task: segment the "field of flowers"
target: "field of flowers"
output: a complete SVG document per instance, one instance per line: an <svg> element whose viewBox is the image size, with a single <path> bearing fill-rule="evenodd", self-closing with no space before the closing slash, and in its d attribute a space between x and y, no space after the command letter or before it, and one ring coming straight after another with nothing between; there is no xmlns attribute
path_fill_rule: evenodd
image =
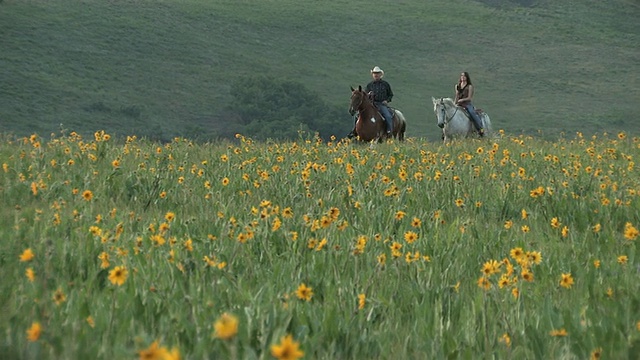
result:
<svg viewBox="0 0 640 360"><path fill-rule="evenodd" d="M534 359L638 358L640 351L640 264L636 252L640 223L640 172L634 162L640 158L640 139L623 133L548 142L528 137L499 134L496 138L459 142L447 145L415 139L369 146L350 142L300 138L296 143L255 142L238 134L235 142L199 144L180 137L165 145L134 137L115 139L101 131L88 140L74 133L24 138L0 137L0 358L9 359L375 359L479 358Z"/></svg>

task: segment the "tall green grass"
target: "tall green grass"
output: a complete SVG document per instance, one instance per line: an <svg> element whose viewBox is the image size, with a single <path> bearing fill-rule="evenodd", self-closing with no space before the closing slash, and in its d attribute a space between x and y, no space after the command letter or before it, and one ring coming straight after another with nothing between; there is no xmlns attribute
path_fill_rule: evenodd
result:
<svg viewBox="0 0 640 360"><path fill-rule="evenodd" d="M525 2L534 6L519 6L516 0L505 6L495 6L496 2L463 0L431 1L385 1L376 5L361 0L321 2L313 1L123 1L115 3L100 1L4 1L0 5L0 31L3 35L0 59L0 131L21 135L57 133L61 124L87 135L99 128L120 136L135 134L169 141L173 136L212 138L227 134L234 109L229 109L231 86L243 76L261 74L298 81L334 108L344 109L344 123L352 123L347 113L349 87L369 82L369 68L381 66L396 95L393 103L408 117L408 135L438 140L439 133L429 98L451 96L460 71L469 71L476 86L476 105L486 110L498 126L512 133L536 134L555 139L559 133L636 132L632 118L640 94L631 80L638 71L638 40L637 3L629 0L555 2L547 1Z"/></svg>
<svg viewBox="0 0 640 360"><path fill-rule="evenodd" d="M404 143L388 142L373 147L347 142L326 142L308 137L289 142L256 142L240 134L234 141L200 144L181 137L165 144L138 138L118 140L100 131L92 138L62 132L49 138L4 136L0 145L3 166L0 172L0 308L0 353L4 358L35 359L133 358L157 348L175 349L183 359L221 358L272 359L271 347L289 333L308 359L502 358L585 358L600 354L605 358L635 358L640 352L640 306L637 249L640 201L640 185L637 165L640 140L624 133L550 141L502 134L496 138L443 145L413 138ZM225 340L214 336L214 324L225 312L238 319L238 333ZM121 286L112 282L115 267L124 267L128 274ZM301 284L310 287L313 294L306 300L296 296ZM36 321L42 327L40 336L26 334ZM33 270L32 282L25 273Z"/></svg>

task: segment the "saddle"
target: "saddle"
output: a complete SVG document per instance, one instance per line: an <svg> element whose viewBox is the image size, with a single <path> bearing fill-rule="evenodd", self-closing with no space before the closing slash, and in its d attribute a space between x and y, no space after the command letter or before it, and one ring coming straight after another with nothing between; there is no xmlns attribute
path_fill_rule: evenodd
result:
<svg viewBox="0 0 640 360"><path fill-rule="evenodd" d="M483 109L479 108L475 108L475 110L478 115L478 116L483 117L481 116L485 113ZM462 106L460 106L468 118L470 115L466 108Z"/></svg>
<svg viewBox="0 0 640 360"><path fill-rule="evenodd" d="M396 118L396 110L394 107L387 105L386 106L389 110L392 116L392 120L394 118ZM378 106L376 104L375 107L381 117L384 118ZM386 105L381 105L384 106Z"/></svg>
<svg viewBox="0 0 640 360"><path fill-rule="evenodd" d="M487 125L485 124L484 123L484 116L482 116L486 113L480 108L475 108L476 113L480 119L480 124L477 125L483 127ZM462 109L469 121L473 122L473 120L467 109L463 106ZM484 132L477 131L480 133L480 136L483 136Z"/></svg>

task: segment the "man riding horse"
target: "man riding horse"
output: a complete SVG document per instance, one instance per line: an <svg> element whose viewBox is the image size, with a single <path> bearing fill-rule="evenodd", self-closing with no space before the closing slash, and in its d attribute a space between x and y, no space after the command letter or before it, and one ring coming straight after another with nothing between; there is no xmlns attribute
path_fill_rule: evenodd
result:
<svg viewBox="0 0 640 360"><path fill-rule="evenodd" d="M371 71L373 79L366 87L365 90L373 99L373 103L384 118L386 123L386 132L388 136L391 136L393 129L393 115L390 108L388 107L388 103L392 101L393 93L390 84L386 81L381 79L384 75L384 71L377 66L375 66ZM347 136L350 138L357 136L355 128Z"/></svg>

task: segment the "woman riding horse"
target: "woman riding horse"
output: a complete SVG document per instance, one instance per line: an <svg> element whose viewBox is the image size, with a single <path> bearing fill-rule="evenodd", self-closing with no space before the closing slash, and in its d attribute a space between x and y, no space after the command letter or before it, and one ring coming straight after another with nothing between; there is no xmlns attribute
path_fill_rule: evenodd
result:
<svg viewBox="0 0 640 360"><path fill-rule="evenodd" d="M455 87L456 93L454 103L465 108L471 118L474 125L480 137L484 136L484 130L482 126L482 122L480 118L476 112L472 100L474 92L474 88L469 75L468 72L462 72L460 76L459 80Z"/></svg>

